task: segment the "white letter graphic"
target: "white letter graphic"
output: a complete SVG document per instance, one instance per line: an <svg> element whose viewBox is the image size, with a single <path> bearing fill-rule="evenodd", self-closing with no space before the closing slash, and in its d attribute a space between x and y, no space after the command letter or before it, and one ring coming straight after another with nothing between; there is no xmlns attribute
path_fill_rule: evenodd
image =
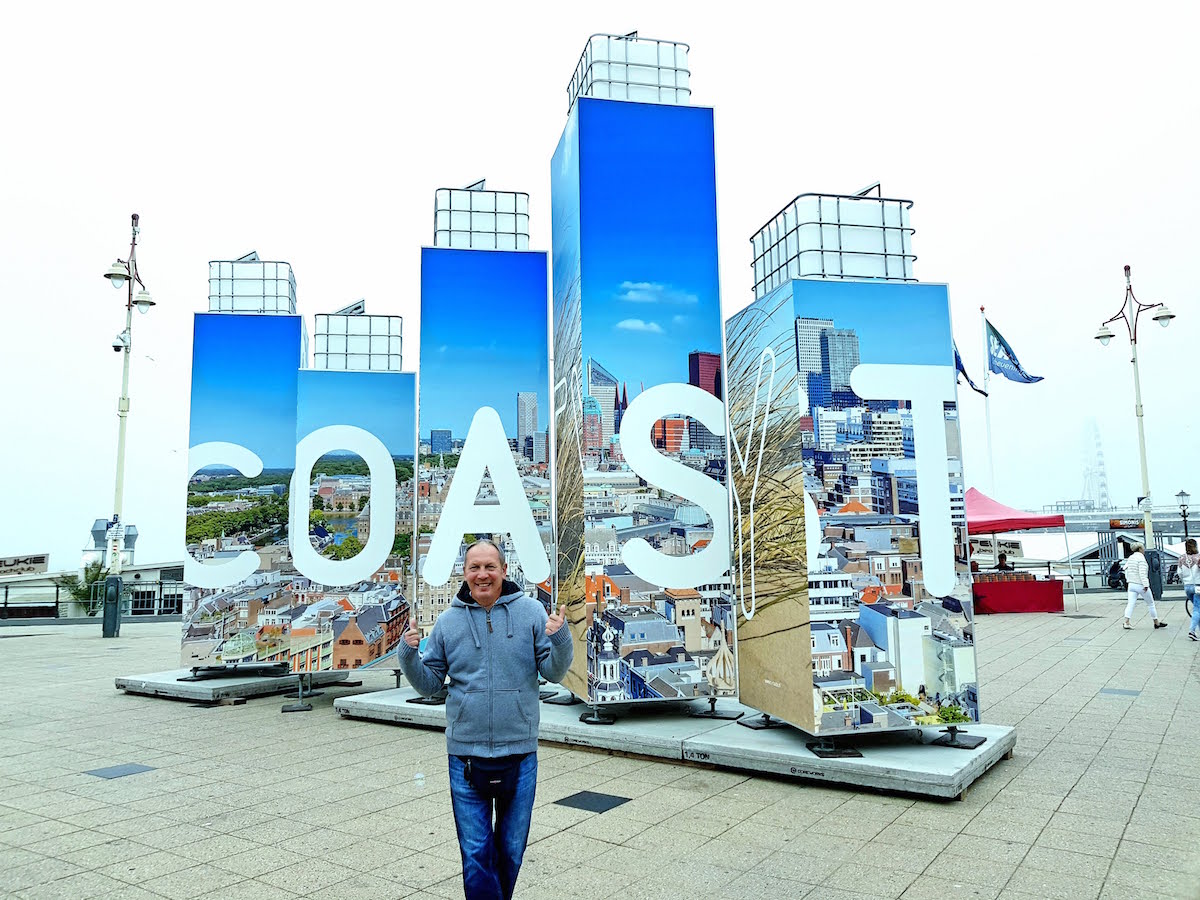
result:
<svg viewBox="0 0 1200 900"><path fill-rule="evenodd" d="M705 511L713 522L713 538L699 553L682 557L666 556L640 538L630 539L622 547L622 558L634 574L648 582L665 587L688 588L719 580L729 569L729 527L726 489L717 481L659 453L649 441L655 420L672 413L683 414L696 419L715 435L725 434L724 405L716 397L695 386L681 383L667 383L648 388L636 397L623 415L620 429L621 449L630 468L656 487L669 491L695 503Z"/></svg>
<svg viewBox="0 0 1200 900"><path fill-rule="evenodd" d="M912 405L914 443L918 496L920 552L925 586L929 593L938 598L951 596L957 584L954 554L954 538L951 514L944 403L956 401L955 369L947 366L860 364L853 369L850 380L852 391L864 400L909 400Z"/></svg>
<svg viewBox="0 0 1200 900"><path fill-rule="evenodd" d="M478 408L473 418L422 572L423 581L435 587L449 581L463 534L472 533L510 533L521 565L528 580L540 583L550 577L550 564L541 540L507 441L499 415L492 407ZM486 471L490 473L498 501L496 505L476 506L475 501Z"/></svg>
<svg viewBox="0 0 1200 900"><path fill-rule="evenodd" d="M235 558L225 562L208 564L195 560L185 549L184 578L186 583L198 587L216 589L235 584L247 578L257 570L260 560L258 554L250 550L243 551ZM245 477L253 478L262 473L263 466L261 458L244 446L227 442L205 442L189 449L188 464L188 482L200 469L213 465L231 466Z"/></svg>

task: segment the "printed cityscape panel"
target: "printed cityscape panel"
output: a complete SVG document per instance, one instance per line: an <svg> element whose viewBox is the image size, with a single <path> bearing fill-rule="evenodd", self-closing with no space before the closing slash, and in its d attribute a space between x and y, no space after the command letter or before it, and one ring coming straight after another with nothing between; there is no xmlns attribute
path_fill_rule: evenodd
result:
<svg viewBox="0 0 1200 900"><path fill-rule="evenodd" d="M547 265L545 253L423 248L421 278L421 368L419 390L419 460L417 486L417 532L415 539L417 625L426 636L440 613L449 607L461 584L466 550L477 538L488 537L505 550L509 580L550 607L552 530L550 517Z"/></svg>
<svg viewBox="0 0 1200 900"><path fill-rule="evenodd" d="M290 583L291 557L288 545L289 491L295 461L297 382L301 363L302 325L299 317L272 315L196 314L194 321L186 523L185 581L181 662L185 667L218 665L250 659L266 662L286 661L290 651L290 623L280 616L258 625L259 612L282 603Z"/></svg>
<svg viewBox="0 0 1200 900"><path fill-rule="evenodd" d="M261 627L267 614L289 619L291 664L294 671L365 668L382 664L401 639L410 615L405 561L410 558L415 441L415 376L406 373L304 370L299 373L296 442L296 466L292 480L290 510L294 568L285 602L258 614Z"/></svg>
<svg viewBox="0 0 1200 900"><path fill-rule="evenodd" d="M755 302L729 320L726 331L728 370L726 381L733 508L733 579L737 613L739 700L746 705L811 732L816 732L818 715L811 687L812 651L807 578L809 547L806 530L813 517L806 518L802 425L803 411L796 400L802 395L796 364L791 290L775 292Z"/></svg>
<svg viewBox="0 0 1200 900"><path fill-rule="evenodd" d="M791 297L791 351L775 361L781 375L796 379L795 403L805 486L818 527L807 526L808 599L813 707L819 733L899 729L914 725L978 721L979 712L954 361L947 290L944 285L793 280L758 302L783 311ZM773 318L777 341L787 324L778 313Z"/></svg>
<svg viewBox="0 0 1200 900"><path fill-rule="evenodd" d="M737 683L733 649L735 630L729 572L729 532L722 378L722 328L718 295L713 120L709 109L578 98L552 163L554 298L559 593L571 610L573 632L585 643L587 700L597 703L704 698L735 694Z"/></svg>

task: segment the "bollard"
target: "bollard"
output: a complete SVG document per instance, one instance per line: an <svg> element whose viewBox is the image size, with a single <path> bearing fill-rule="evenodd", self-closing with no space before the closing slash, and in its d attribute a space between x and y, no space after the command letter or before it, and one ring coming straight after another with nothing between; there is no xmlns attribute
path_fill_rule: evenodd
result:
<svg viewBox="0 0 1200 900"><path fill-rule="evenodd" d="M1162 551L1156 550L1146 550L1144 554L1147 560L1151 593L1156 603L1162 600L1164 575L1163 568Z"/></svg>
<svg viewBox="0 0 1200 900"><path fill-rule="evenodd" d="M122 580L120 576L110 576L106 578L102 614L102 637L107 638L119 637L120 623L120 603L122 591Z"/></svg>

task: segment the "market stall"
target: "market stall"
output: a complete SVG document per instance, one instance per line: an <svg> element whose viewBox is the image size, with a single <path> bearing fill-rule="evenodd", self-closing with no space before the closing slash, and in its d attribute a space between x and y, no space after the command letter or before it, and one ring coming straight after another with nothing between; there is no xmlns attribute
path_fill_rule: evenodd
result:
<svg viewBox="0 0 1200 900"><path fill-rule="evenodd" d="M1063 612L1063 582L1058 579L1039 579L1031 572L993 570L974 574L972 591L976 613L1041 612ZM969 535L991 535L994 543L996 533L1061 527L1065 533L1065 518L1061 515L1046 515L1030 513L1007 507L972 487L965 494L965 507ZM1075 595L1074 579L1071 592Z"/></svg>

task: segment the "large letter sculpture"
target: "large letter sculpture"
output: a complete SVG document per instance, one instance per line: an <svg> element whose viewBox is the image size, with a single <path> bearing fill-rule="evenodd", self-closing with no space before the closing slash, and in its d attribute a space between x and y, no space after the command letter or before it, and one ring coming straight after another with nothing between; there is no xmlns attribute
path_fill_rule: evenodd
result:
<svg viewBox="0 0 1200 900"><path fill-rule="evenodd" d="M548 416L549 400L546 254L539 252L435 248L422 249L421 317L420 440L424 448L418 475L417 532L414 542L418 623L426 634L451 601L461 582L466 549L477 537L489 537L505 550L511 582L549 606L551 593L549 550L551 546Z"/></svg>
<svg viewBox="0 0 1200 900"><path fill-rule="evenodd" d="M552 163L557 589L580 647L565 686L591 703L689 699L734 694L737 684L729 561L728 502L721 482L726 476L721 322L718 291L713 122L711 109L580 98L575 99Z"/></svg>
<svg viewBox="0 0 1200 900"><path fill-rule="evenodd" d="M380 661L400 640L408 613L401 567L387 564L396 552L398 496L412 502L407 476L415 448L414 376L386 371L305 370L303 331L299 317L249 313L196 315L193 358L182 660L185 666L285 662L293 672L362 667ZM405 484L397 483L399 469L405 470Z"/></svg>
<svg viewBox="0 0 1200 900"><path fill-rule="evenodd" d="M970 721L979 716L972 630L960 611L969 597L954 365L946 288L934 285L794 280L780 286L728 321L729 365L727 384L733 460L735 584L739 601L739 660L742 701L813 733L902 729L924 721Z"/></svg>

